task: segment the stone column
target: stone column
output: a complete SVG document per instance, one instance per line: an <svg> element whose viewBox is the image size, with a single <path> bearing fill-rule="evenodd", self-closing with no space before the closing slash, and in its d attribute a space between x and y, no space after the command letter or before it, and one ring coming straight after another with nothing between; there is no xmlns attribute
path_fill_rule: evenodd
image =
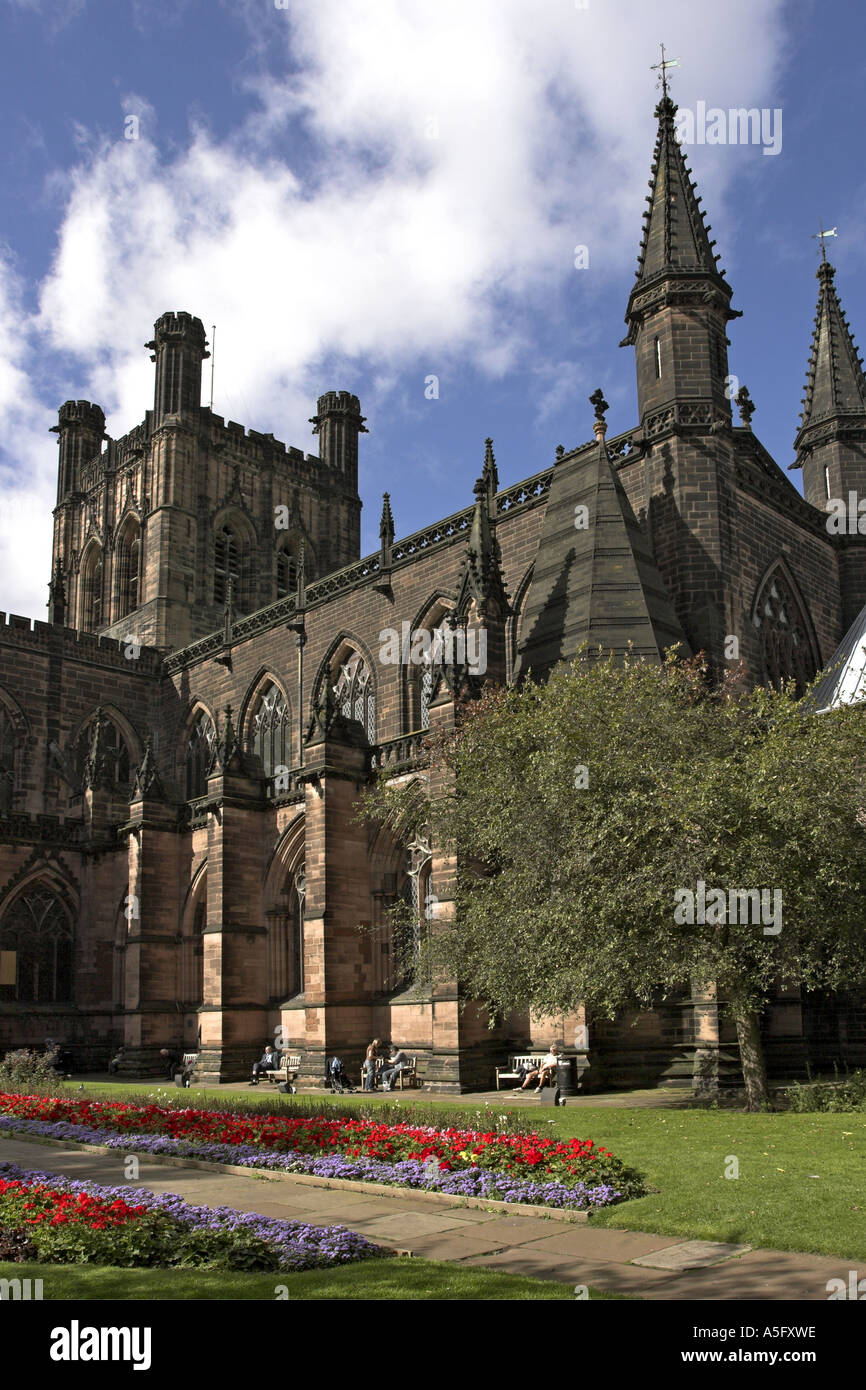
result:
<svg viewBox="0 0 866 1390"><path fill-rule="evenodd" d="M143 794L130 803L128 854L128 892L125 908L127 924L124 970L124 1058L120 1071L129 1075L159 1075L164 1070L158 1054L161 1047L183 1049L182 1015L177 1012L180 937L177 906L178 840L175 809L161 800Z"/></svg>
<svg viewBox="0 0 866 1390"><path fill-rule="evenodd" d="M201 1047L198 1076L209 1082L248 1079L252 1062L261 1056L265 1041L274 1039L270 1015L271 990L268 975L268 933L262 909L262 882L268 841L264 831L258 778L247 776L238 752L217 764L208 780L207 925L203 934L203 1001L200 1009Z"/></svg>

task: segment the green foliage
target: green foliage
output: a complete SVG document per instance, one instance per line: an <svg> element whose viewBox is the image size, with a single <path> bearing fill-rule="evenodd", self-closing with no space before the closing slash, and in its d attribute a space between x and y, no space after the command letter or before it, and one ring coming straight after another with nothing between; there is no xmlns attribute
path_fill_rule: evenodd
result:
<svg viewBox="0 0 866 1390"><path fill-rule="evenodd" d="M20 1092L28 1094L53 1093L57 1092L59 1083L56 1069L52 1065L47 1053L24 1049L6 1052L0 1063L0 1091Z"/></svg>
<svg viewBox="0 0 866 1390"><path fill-rule="evenodd" d="M796 1083L787 1089L786 1098L789 1110L799 1113L848 1113L866 1111L866 1070L858 1069L849 1074L844 1081L808 1083Z"/></svg>
<svg viewBox="0 0 866 1390"><path fill-rule="evenodd" d="M779 983L832 989L866 980L866 947L861 910L866 871L862 776L863 712L851 707L817 715L790 691L746 690L735 679L712 691L702 662L590 660L585 654L570 666L556 669L547 684L494 691L464 713L456 738L432 742L429 779L391 787L384 776L365 804L365 814L407 832L426 825L443 849L456 855L455 917L438 920L427 947L429 973L444 981L458 979L465 994L488 1004L493 1018L527 1006L546 1016L571 1011L580 1000L603 1016L655 1004L659 997L695 982L712 981L741 1014L761 1007ZM765 934L759 921L677 925L674 916L677 890L695 889L701 879L709 889L782 891L782 926L778 934ZM444 786L446 794L431 796L423 788Z"/></svg>

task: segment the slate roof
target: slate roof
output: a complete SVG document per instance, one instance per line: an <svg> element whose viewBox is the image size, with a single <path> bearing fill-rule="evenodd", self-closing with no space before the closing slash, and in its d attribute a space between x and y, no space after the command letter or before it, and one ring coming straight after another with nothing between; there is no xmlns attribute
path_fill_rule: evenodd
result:
<svg viewBox="0 0 866 1390"><path fill-rule="evenodd" d="M582 642L625 656L631 642L634 654L658 662L666 649L679 641L686 656L691 652L654 560L649 543L636 518L621 483L609 461L603 442L562 460L555 470L523 620L515 674L543 679L557 662L573 660ZM577 504L588 508L588 525L582 529L575 525Z"/></svg>

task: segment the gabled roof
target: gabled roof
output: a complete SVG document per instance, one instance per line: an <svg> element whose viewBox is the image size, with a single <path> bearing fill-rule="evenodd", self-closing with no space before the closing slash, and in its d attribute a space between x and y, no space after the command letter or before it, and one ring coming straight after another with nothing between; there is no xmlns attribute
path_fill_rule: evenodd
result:
<svg viewBox="0 0 866 1390"><path fill-rule="evenodd" d="M813 425L844 416L866 416L866 381L861 360L839 300L834 282L835 268L824 260L817 271L820 287L813 333L802 414L795 447L800 448L804 431Z"/></svg>
<svg viewBox="0 0 866 1390"><path fill-rule="evenodd" d="M679 642L685 655L691 652L652 555L650 545L638 523L619 478L611 467L603 441L562 461L555 470L523 619L516 674L543 678L557 662L572 660L585 641L593 652L600 646L624 656L631 646L634 655L659 662L665 649ZM578 506L587 507L587 526L576 525Z"/></svg>

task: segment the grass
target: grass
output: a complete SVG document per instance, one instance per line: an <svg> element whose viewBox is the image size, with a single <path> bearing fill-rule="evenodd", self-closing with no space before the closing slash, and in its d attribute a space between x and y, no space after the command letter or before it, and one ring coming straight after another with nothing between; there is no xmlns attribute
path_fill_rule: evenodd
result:
<svg viewBox="0 0 866 1390"><path fill-rule="evenodd" d="M175 1269L131 1269L101 1266L0 1263L0 1279L42 1279L44 1301L110 1300L115 1301L207 1301L213 1300L276 1301L280 1287L286 1290L289 1301L340 1300L541 1301L575 1299L571 1284L537 1280L529 1277L412 1258L371 1261L335 1269L286 1274L257 1274ZM624 1296L589 1289L590 1299L615 1300Z"/></svg>
<svg viewBox="0 0 866 1390"><path fill-rule="evenodd" d="M866 1198L863 1181L866 1116L859 1114L753 1114L709 1111L671 1112L609 1110L574 1113L568 1122L570 1133L585 1127L588 1135L643 1171L658 1192L593 1215L591 1224L686 1237L747 1243L770 1248L849 1257L856 1260L866 1259Z"/></svg>
<svg viewBox="0 0 866 1390"><path fill-rule="evenodd" d="M866 1197L863 1187L863 1163L866 1150L866 1117L863 1113L825 1114L774 1113L749 1114L735 1110L567 1107L554 1111L533 1106L517 1111L544 1133L591 1138L643 1173L657 1192L594 1214L590 1224L681 1237L737 1242L777 1249L866 1260ZM484 1107L471 1098L458 1097L421 1103L429 1121L459 1112L468 1125L484 1123ZM332 1097L258 1095L239 1087L237 1097L275 1109L314 1102L327 1111ZM420 1104L414 1097L396 1108L391 1097L343 1096L333 1101L340 1111L361 1103L390 1107L386 1118L410 1106L417 1113ZM124 1097L141 1101L151 1087L93 1083L84 1092L103 1099ZM188 1090L183 1103L202 1106L232 1097L229 1091ZM506 1096L491 1109L502 1114L508 1109ZM734 1168L736 1158L738 1177L726 1177Z"/></svg>

